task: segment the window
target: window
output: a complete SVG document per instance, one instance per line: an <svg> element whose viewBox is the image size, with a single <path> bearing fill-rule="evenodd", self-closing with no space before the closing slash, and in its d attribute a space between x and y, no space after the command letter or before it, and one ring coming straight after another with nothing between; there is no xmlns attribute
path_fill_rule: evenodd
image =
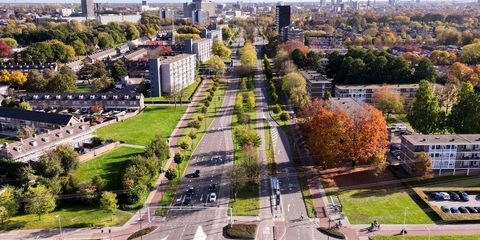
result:
<svg viewBox="0 0 480 240"><path fill-rule="evenodd" d="M414 151L417 152L425 151L424 150L424 146L415 146L415 147Z"/></svg>
<svg viewBox="0 0 480 240"><path fill-rule="evenodd" d="M445 149L450 149L451 147L451 145L447 145L446 144Z"/></svg>
<svg viewBox="0 0 480 240"><path fill-rule="evenodd" d="M436 145L435 149L436 148L437 149L441 149L441 146L440 145Z"/></svg>

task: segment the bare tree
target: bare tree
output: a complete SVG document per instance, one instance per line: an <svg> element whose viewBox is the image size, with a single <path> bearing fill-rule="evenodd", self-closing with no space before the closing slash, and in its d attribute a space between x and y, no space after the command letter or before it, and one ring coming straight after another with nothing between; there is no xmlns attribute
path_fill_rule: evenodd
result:
<svg viewBox="0 0 480 240"><path fill-rule="evenodd" d="M434 95L438 98L439 104L442 108L444 108L448 111L453 105L456 101L457 96L459 89L459 88L456 84L450 83L448 83L444 85L438 84L434 84L432 85L434 93Z"/></svg>
<svg viewBox="0 0 480 240"><path fill-rule="evenodd" d="M231 190L234 195L234 200L236 203L237 199L237 195L240 189L242 189L246 184L248 180L245 176L245 171L244 167L240 166L234 166L236 165L229 167L226 171L227 176L227 180Z"/></svg>

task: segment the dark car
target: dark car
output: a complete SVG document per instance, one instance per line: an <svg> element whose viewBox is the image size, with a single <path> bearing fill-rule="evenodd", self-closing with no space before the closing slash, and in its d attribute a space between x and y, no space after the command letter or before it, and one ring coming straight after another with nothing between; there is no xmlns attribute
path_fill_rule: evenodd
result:
<svg viewBox="0 0 480 240"><path fill-rule="evenodd" d="M472 213L478 213L478 210L476 208L472 207L466 207L469 212Z"/></svg>
<svg viewBox="0 0 480 240"><path fill-rule="evenodd" d="M194 173L195 178L196 177L199 177L200 175L200 170L198 169L196 169Z"/></svg>
<svg viewBox="0 0 480 240"><path fill-rule="evenodd" d="M183 205L189 205L191 201L191 196L186 196L183 202Z"/></svg>
<svg viewBox="0 0 480 240"><path fill-rule="evenodd" d="M451 211L449 207L447 206L442 206L441 208L444 213L451 213Z"/></svg>
<svg viewBox="0 0 480 240"><path fill-rule="evenodd" d="M462 207L458 207L458 210L462 213L468 213L470 212L466 209L468 208Z"/></svg>
<svg viewBox="0 0 480 240"><path fill-rule="evenodd" d="M456 201L460 201L461 198L460 197L457 193L453 192L450 192L449 194L452 200Z"/></svg>
<svg viewBox="0 0 480 240"><path fill-rule="evenodd" d="M209 189L212 193L213 192L217 191L217 184L212 184L213 185L210 185Z"/></svg>
<svg viewBox="0 0 480 240"><path fill-rule="evenodd" d="M195 191L196 190L192 187L188 189L187 192L187 196L191 196L194 195Z"/></svg>
<svg viewBox="0 0 480 240"><path fill-rule="evenodd" d="M454 213L458 214L461 212L457 209L459 208L453 207L451 207L451 212Z"/></svg>
<svg viewBox="0 0 480 240"><path fill-rule="evenodd" d="M443 200L443 196L441 195L437 192L433 192L430 194L431 198L432 198L436 200Z"/></svg>
<svg viewBox="0 0 480 240"><path fill-rule="evenodd" d="M462 200L465 201L469 201L470 199L467 193L463 191L458 191L458 195L460 195Z"/></svg>

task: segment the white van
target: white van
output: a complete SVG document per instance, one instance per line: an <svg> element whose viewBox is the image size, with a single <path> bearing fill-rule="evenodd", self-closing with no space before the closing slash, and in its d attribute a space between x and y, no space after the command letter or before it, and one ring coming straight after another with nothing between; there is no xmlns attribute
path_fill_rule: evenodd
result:
<svg viewBox="0 0 480 240"><path fill-rule="evenodd" d="M400 127L396 127L395 130L397 132L403 132L407 130L407 127L405 126L398 126Z"/></svg>

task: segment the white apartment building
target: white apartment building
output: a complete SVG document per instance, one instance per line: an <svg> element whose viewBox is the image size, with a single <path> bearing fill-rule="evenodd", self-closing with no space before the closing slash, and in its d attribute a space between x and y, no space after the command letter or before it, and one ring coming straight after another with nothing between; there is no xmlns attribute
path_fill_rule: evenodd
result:
<svg viewBox="0 0 480 240"><path fill-rule="evenodd" d="M189 54L195 54L197 59L202 62L206 61L210 59L212 54L211 51L212 46L213 42L213 39L202 38L197 40L187 39L185 41L185 52Z"/></svg>
<svg viewBox="0 0 480 240"><path fill-rule="evenodd" d="M194 54L181 54L179 55L162 60L158 59L149 59L149 64L151 87L151 93L153 97L156 97L170 94L178 91L195 82L196 60Z"/></svg>
<svg viewBox="0 0 480 240"><path fill-rule="evenodd" d="M375 104L375 100L374 95L377 90L381 89L385 85L335 85L335 97L350 97L356 101L360 103L364 103ZM405 100L405 104L409 105L413 102L415 98L415 94L418 88L418 84L387 84L386 87L391 90L400 94Z"/></svg>

